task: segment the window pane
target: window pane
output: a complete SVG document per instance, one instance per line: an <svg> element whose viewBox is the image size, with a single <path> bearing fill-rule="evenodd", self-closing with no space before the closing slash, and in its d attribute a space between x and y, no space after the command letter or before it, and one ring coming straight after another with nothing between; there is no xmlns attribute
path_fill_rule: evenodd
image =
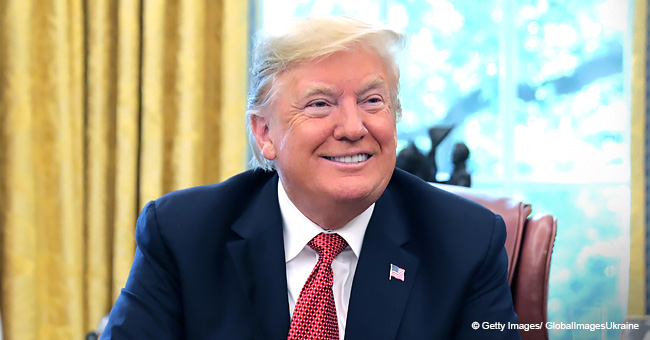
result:
<svg viewBox="0 0 650 340"><path fill-rule="evenodd" d="M540 0L518 0L514 24L517 43L517 97L513 104L513 176L520 195L545 210L553 212L559 219L557 240L553 255L549 293L549 319L557 323L571 321L590 323L620 322L626 314L629 274L629 137L629 112L623 61L625 36L628 32L627 21L627 2L622 0L598 0L563 2ZM618 339L621 331L552 330L551 339Z"/></svg>
<svg viewBox="0 0 650 340"><path fill-rule="evenodd" d="M516 104L515 129L515 167L517 179L531 181L571 182L575 183L608 181L629 182L629 143L626 137L629 123L629 108L624 88L623 63L623 36L627 27L625 21L625 2L620 0L594 0L563 3L541 1L519 0L515 32L519 32L518 39L519 68L516 74L519 92Z"/></svg>

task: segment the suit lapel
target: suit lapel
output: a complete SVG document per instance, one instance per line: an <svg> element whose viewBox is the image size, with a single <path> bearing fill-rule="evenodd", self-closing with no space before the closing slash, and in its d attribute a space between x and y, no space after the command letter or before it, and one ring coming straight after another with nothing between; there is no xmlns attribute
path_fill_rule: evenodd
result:
<svg viewBox="0 0 650 340"><path fill-rule="evenodd" d="M364 339L395 339L418 271L419 260L401 247L409 241L409 234L404 220L399 214L401 210L395 208L399 204L392 195L389 187L377 202L366 232L352 287L346 326L345 340ZM228 243L227 247L232 257L237 275L251 306L259 333L258 339L277 339L286 338L290 325L282 226L282 220L277 197L277 176L274 176L263 188L232 228L240 237ZM389 279L391 263L405 270L405 280Z"/></svg>
<svg viewBox="0 0 650 340"><path fill-rule="evenodd" d="M366 232L353 283L349 305L345 338L346 340L359 339L395 339L411 291L416 277L419 265L419 260L401 247L409 240L409 236L404 219L398 215L401 210L394 208L399 205L388 188L377 202ZM390 267L391 263L405 270L405 280L389 279Z"/></svg>
<svg viewBox="0 0 650 340"><path fill-rule="evenodd" d="M248 209L231 228L242 238L229 243L228 247L244 291L251 305L256 320L261 339L277 339L286 338L290 323L287 293L286 272L282 226L282 220L277 197L277 185L278 177L274 176L262 189Z"/></svg>

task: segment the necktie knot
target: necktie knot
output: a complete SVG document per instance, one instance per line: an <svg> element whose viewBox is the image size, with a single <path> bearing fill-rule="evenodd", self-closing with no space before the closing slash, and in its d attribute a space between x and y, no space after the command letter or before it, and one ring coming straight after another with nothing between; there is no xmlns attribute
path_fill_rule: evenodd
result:
<svg viewBox="0 0 650 340"><path fill-rule="evenodd" d="M308 242L309 246L318 253L319 257L319 261L323 262L327 264L331 264L334 258L342 252L349 244L339 235L334 233L321 233Z"/></svg>

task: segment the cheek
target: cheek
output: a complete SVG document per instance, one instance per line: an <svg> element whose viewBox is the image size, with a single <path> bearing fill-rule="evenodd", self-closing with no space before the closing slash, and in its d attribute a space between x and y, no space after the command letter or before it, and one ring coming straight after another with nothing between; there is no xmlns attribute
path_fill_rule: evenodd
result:
<svg viewBox="0 0 650 340"><path fill-rule="evenodd" d="M377 122L373 125L370 125L369 130L373 131L373 134L380 145L385 148L396 148L397 142L397 137L396 128L392 120L393 119Z"/></svg>
<svg viewBox="0 0 650 340"><path fill-rule="evenodd" d="M334 130L333 125L325 119L314 119L305 122L293 130L292 136L294 147L311 150L315 149L326 141L332 135Z"/></svg>
<svg viewBox="0 0 650 340"><path fill-rule="evenodd" d="M290 128L282 135L278 137L276 145L278 151L281 155L279 157L295 161L299 159L303 162L308 155L306 154L311 154L318 145L317 141L318 139L317 132L309 129L303 128L304 126L300 128Z"/></svg>

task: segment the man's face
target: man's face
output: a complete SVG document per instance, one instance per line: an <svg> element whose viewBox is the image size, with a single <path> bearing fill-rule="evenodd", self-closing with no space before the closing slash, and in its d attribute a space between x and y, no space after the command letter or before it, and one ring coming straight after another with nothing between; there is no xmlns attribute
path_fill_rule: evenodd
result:
<svg viewBox="0 0 650 340"><path fill-rule="evenodd" d="M378 199L388 184L394 168L396 159L396 128L391 109L394 104L390 102L389 83L396 80L390 79L385 65L379 56L363 48L353 48L292 68L278 76L278 91L271 109L266 118L253 118L252 125L256 139L264 157L273 161L288 195L296 205L306 204L360 202L369 205Z"/></svg>

